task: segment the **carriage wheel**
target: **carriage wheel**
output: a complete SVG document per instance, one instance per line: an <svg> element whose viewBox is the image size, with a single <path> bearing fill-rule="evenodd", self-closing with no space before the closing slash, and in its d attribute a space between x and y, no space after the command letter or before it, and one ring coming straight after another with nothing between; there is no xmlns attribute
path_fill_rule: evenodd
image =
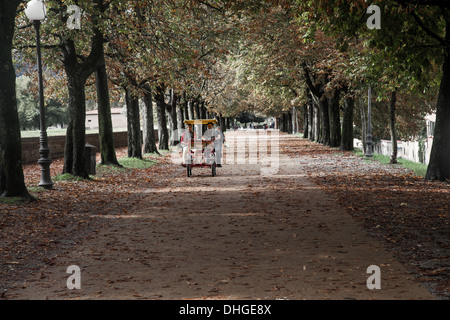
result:
<svg viewBox="0 0 450 320"><path fill-rule="evenodd" d="M212 175L213 177L216 176L216 164L214 161L212 165L211 164L212 171Z"/></svg>

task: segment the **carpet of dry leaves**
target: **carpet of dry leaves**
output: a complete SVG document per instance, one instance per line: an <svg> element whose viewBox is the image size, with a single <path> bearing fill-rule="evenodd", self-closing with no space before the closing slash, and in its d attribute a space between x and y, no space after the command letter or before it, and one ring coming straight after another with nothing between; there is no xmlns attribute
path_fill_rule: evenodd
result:
<svg viewBox="0 0 450 320"><path fill-rule="evenodd" d="M412 274L440 299L450 299L450 237L449 223L450 201L450 183L428 182L421 177L417 177L412 171L398 165L384 165L372 160L367 161L351 152L344 152L315 143L305 139L292 139L287 141L282 141L282 150L297 161L313 180L327 192L333 195L338 203L348 211L370 233L382 239L391 253L405 265Z"/></svg>
<svg viewBox="0 0 450 320"><path fill-rule="evenodd" d="M350 152L343 152L302 139L293 137L281 141L281 150L292 158L307 172L311 179L336 198L337 202L343 207L370 233L382 239L390 251L426 286L440 299L450 299L449 252L450 246L449 235L450 185L445 183L427 182L403 168L366 161ZM164 182L157 179L171 170L169 156L151 156L159 164L144 170L110 170L97 175L93 181L57 181L52 191L35 187L39 181L40 169L38 165L26 165L24 169L27 185L38 201L27 204L12 204L0 203L0 298L4 297L7 290L22 279L36 272L45 264L51 265L58 252L75 245L88 235L102 227L97 216L114 212L126 212L141 201L138 188ZM62 172L62 160L54 160L51 167L53 176ZM126 156L126 149L117 149L118 157Z"/></svg>
<svg viewBox="0 0 450 320"><path fill-rule="evenodd" d="M51 265L62 249L74 246L85 237L101 227L98 217L103 214L122 213L130 209L140 200L140 196L133 192L143 184L155 180L159 170L166 170L164 166L154 166L145 170L124 169L120 170L106 170L94 176L94 180L86 181L75 181L68 180L54 181L54 186L52 190L46 190L36 186L40 179L40 166L36 164L24 165L24 173L27 187L30 193L38 200L30 203L0 203L0 298L4 297L7 289L36 272L44 265ZM63 164L63 159L55 159L51 165L51 177L62 174ZM167 156L149 156L146 158L157 161L161 164L168 162ZM127 148L118 148L117 153L118 158L127 156ZM100 162L99 154L96 163Z"/></svg>

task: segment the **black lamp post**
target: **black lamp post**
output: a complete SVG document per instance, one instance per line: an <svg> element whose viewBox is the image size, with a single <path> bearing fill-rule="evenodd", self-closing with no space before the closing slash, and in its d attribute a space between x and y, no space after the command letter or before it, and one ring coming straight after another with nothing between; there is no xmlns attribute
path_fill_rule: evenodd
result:
<svg viewBox="0 0 450 320"><path fill-rule="evenodd" d="M27 5L25 12L28 19L32 21L36 32L36 45L37 51L38 73L39 99L40 127L40 149L39 147L40 158L38 162L41 166L41 179L38 185L47 189L51 189L53 185L50 175L50 168L51 160L47 157L49 156L48 139L46 129L43 84L42 69L40 43L40 27L41 21L45 19L46 13L46 9L44 3L39 0L31 0Z"/></svg>
<svg viewBox="0 0 450 320"><path fill-rule="evenodd" d="M372 112L371 107L371 87L369 87L368 94L368 123L367 127L366 144L366 149L365 156L368 157L373 157L373 149L372 132L371 113Z"/></svg>

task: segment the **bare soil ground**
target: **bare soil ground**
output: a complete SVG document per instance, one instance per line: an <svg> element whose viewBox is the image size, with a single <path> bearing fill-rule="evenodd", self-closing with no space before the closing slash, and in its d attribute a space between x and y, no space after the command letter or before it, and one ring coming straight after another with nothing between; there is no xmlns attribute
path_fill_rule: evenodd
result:
<svg viewBox="0 0 450 320"><path fill-rule="evenodd" d="M186 169L170 162L170 155L152 158L160 163L147 169L103 173L92 181L58 182L53 191L40 192L37 204L0 204L0 226L2 230L0 249L0 295L5 299L259 299L423 299L448 298L448 209L441 203L443 217L433 216L436 239L421 242L419 249L406 251L404 243L388 241L396 237L373 231L387 230L398 223L372 199L374 185L369 176L378 165L363 163L362 159L319 146L293 136L281 135L279 165L273 175L260 174L266 165L258 158L251 160L251 154L243 164L225 164L213 178L209 168L194 168L192 177L186 177ZM436 270L447 268L436 285L431 278L423 278L407 261L416 260L419 255L424 262L435 262ZM347 195L347 189L333 187L341 185L344 176L354 179L361 174L367 177L367 186ZM381 271L381 289L368 290L366 281L370 274L365 272L370 265L378 265ZM70 264L81 268L81 289L68 290L66 284ZM391 198L380 200L387 207L413 203L391 192ZM254 132L229 132L227 138L252 136ZM416 233L423 231L420 224L407 225ZM449 186L442 185L443 198L449 194ZM434 240L440 241L439 250L431 252L436 246ZM389 171L393 182L397 173ZM377 220L379 211L387 215ZM363 196L368 189L372 196ZM225 154L235 151L228 147ZM403 219L413 215L405 213Z"/></svg>

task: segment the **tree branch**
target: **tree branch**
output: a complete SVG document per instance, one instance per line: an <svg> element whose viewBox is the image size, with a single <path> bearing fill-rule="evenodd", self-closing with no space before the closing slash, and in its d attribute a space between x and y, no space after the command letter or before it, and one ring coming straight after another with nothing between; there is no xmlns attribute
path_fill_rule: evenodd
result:
<svg viewBox="0 0 450 320"><path fill-rule="evenodd" d="M204 1L198 0L198 2L214 10L216 10L221 13L223 13L223 9L221 8L216 7L206 1Z"/></svg>
<svg viewBox="0 0 450 320"><path fill-rule="evenodd" d="M424 5L437 6L443 8L449 8L450 10L450 2L446 0L394 0L401 5Z"/></svg>
<svg viewBox="0 0 450 320"><path fill-rule="evenodd" d="M31 22L27 24L22 26L18 26L17 29L19 30L28 28L32 26L32 23Z"/></svg>
<svg viewBox="0 0 450 320"><path fill-rule="evenodd" d="M306 63L303 63L302 65L307 86L314 95L319 98L322 96L321 92L315 87L311 80L308 68L307 69Z"/></svg>
<svg viewBox="0 0 450 320"><path fill-rule="evenodd" d="M435 39L440 43L443 45L446 45L446 41L438 35L429 29L417 15L413 10L411 13L411 14L421 28L424 30L426 34Z"/></svg>

